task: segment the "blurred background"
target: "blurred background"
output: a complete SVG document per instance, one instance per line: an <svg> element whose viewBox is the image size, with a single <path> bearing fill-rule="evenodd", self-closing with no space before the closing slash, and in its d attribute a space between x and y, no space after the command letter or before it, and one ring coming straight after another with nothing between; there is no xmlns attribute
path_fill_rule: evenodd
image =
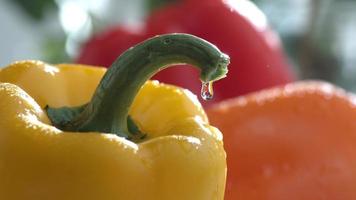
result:
<svg viewBox="0 0 356 200"><path fill-rule="evenodd" d="M121 25L128 26L133 30L139 31L146 18L154 10L164 6L174 0L44 0L0 0L0 66L5 66L13 61L27 59L39 59L51 63L73 62L78 56L82 45L95 34L105 30L109 27ZM271 28L279 34L289 62L294 68L299 79L321 79L329 81L349 90L356 91L356 0L276 0L272 1L262 0L253 0L260 10L265 14Z"/></svg>

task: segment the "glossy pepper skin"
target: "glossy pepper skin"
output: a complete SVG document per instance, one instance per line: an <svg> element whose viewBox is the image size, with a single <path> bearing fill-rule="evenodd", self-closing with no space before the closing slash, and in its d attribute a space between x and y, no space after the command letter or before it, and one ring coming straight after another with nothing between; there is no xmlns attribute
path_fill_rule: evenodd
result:
<svg viewBox="0 0 356 200"><path fill-rule="evenodd" d="M230 56L231 60L229 71L229 78L220 81L214 85L216 90L213 100L208 102L201 102L205 105L209 105L216 102L265 88L290 82L295 80L295 76L293 71L286 60L278 36L270 28L263 13L250 1L244 0L207 0L203 2L199 0L182 0L159 9L151 13L147 18L145 26L141 32L133 32L124 27L116 27L99 34L95 36L84 45L77 60L78 63L90 64L108 67L115 58L112 52L120 52L122 47L129 46L131 42L133 43L158 34L177 32L184 32L196 35L209 41L215 44ZM196 78L198 75L198 71L190 67L182 67L180 66L167 69L156 75L152 78L163 82L178 85L191 90L195 93L198 93L200 89L200 83ZM105 55L98 52L107 52Z"/></svg>
<svg viewBox="0 0 356 200"><path fill-rule="evenodd" d="M329 83L317 81L301 81L283 86L265 90L219 103L207 110L211 124L217 126L224 134L224 143L227 154L228 172L225 199L230 200L240 199L251 200L329 200L341 199L346 200L356 199L356 163L355 159L356 151L356 96L345 91Z"/></svg>
<svg viewBox="0 0 356 200"><path fill-rule="evenodd" d="M125 89L111 90L110 83L116 83L117 78L123 79L121 72L127 72L120 62L134 54L134 60L141 61L147 59L139 52L148 53L141 48L151 47L144 42L130 50L113 64L112 70L105 74L106 70L102 68L69 64L51 65L38 61L23 61L14 63L0 71L0 131L0 199L125 199L223 199L226 173L226 164L221 133L209 124L205 113L195 96L187 90L153 81L139 80L145 84L141 86L132 84L128 91L136 86L140 88L137 94L130 104L129 113L133 120L146 135L145 139L134 142L120 136L121 132L117 133L100 133L96 131L63 131L52 125L48 107L77 106L90 102L99 94L105 99L106 94L100 93L102 87L108 87L111 93L126 93ZM192 36L163 36L162 41L157 37L150 40L154 46L158 42L167 42L164 38L169 38L178 44L182 44L179 40L192 40ZM205 47L197 47L219 53L215 47L209 45ZM194 58L195 63L200 66L204 62ZM209 74L212 80L222 77ZM204 68L201 73L206 73L212 68ZM112 101L121 106L125 101ZM178 49L174 45L166 49ZM162 57L172 54L173 50ZM158 53L153 48L151 52ZM109 107L115 112L115 107ZM137 60L135 56L142 57ZM139 69L151 69L144 67Z"/></svg>

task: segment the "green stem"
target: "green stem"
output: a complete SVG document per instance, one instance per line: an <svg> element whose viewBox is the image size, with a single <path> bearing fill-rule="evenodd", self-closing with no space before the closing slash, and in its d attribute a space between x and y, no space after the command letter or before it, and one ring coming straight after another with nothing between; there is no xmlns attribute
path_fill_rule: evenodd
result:
<svg viewBox="0 0 356 200"><path fill-rule="evenodd" d="M68 131L77 131L81 132L96 131L116 134L128 138L138 137L134 130L138 130L136 126L132 125L132 121L128 114L129 109L137 93L144 83L157 72L171 65L184 63L192 65L201 69L200 77L201 81L206 82L217 80L226 76L229 57L221 52L220 50L210 43L200 38L186 34L168 34L151 38L129 49L120 56L117 59L108 70L99 84L90 102L82 106L77 107L47 108L47 113L53 124L60 129Z"/></svg>

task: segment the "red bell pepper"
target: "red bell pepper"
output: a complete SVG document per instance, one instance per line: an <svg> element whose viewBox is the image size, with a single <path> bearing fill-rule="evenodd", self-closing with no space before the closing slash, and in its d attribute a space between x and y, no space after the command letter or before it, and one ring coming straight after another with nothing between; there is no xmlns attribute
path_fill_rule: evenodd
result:
<svg viewBox="0 0 356 200"><path fill-rule="evenodd" d="M109 67L114 60L125 51L132 46L140 42L145 40L145 36L143 34L132 31L124 27L115 27L99 34L95 35L88 41L83 45L80 53L78 57L76 62L83 64L102 66Z"/></svg>
<svg viewBox="0 0 356 200"><path fill-rule="evenodd" d="M163 7L155 11L148 17L146 24L141 33L133 33L122 27L109 30L96 36L85 44L76 62L87 64L108 66L112 63L114 59L126 49L138 42L155 35L174 32L183 32L193 34L203 38L217 45L225 52L229 55L231 59L230 70L227 78L214 85L214 97L213 101L218 101L261 89L293 81L295 77L283 54L278 36L270 29L263 14L252 2L245 0L236 1L232 0L207 0L203 2L198 0L186 0ZM154 78L164 82L182 86L191 90L196 94L200 93L201 83L195 78L188 77L190 76L198 77L198 73L191 68L185 67L174 67L158 73Z"/></svg>

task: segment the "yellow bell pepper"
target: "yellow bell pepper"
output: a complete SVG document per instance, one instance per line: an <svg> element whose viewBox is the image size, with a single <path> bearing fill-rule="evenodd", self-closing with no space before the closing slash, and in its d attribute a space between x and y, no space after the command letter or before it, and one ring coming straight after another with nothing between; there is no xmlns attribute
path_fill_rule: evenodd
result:
<svg viewBox="0 0 356 200"><path fill-rule="evenodd" d="M206 115L196 97L187 90L153 81L147 81L156 71L175 63L189 63L201 69L200 79L205 82L218 80L227 73L228 57L211 44L199 38L185 34L170 34L152 38L132 48L119 57L108 71L102 68L69 64L51 65L38 61L26 61L16 62L0 70L0 199L13 200L37 200L58 199L62 200L81 199L89 200L148 199L190 199L194 200L223 199L226 175L226 156L223 148L222 135L217 128L210 126Z"/></svg>

